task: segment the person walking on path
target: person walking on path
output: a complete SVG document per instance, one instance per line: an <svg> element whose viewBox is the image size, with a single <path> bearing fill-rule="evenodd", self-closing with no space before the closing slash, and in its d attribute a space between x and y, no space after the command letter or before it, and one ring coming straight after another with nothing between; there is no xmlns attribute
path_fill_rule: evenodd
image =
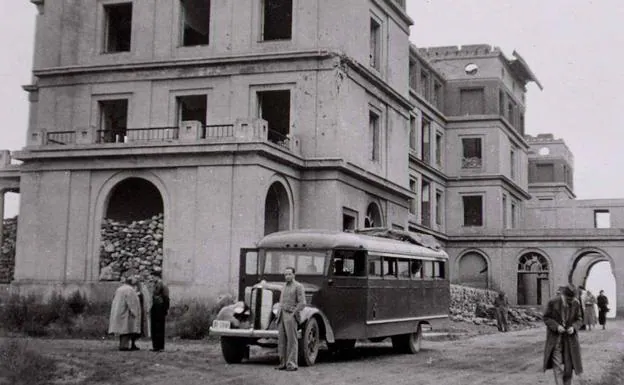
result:
<svg viewBox="0 0 624 385"><path fill-rule="evenodd" d="M295 269L292 267L287 267L284 271L285 283L282 290L280 298L280 309L277 320L278 324L278 350L280 362L277 370L296 371L298 368L298 351L297 328L300 318L300 312L306 306L305 293L303 285L295 280Z"/></svg>
<svg viewBox="0 0 624 385"><path fill-rule="evenodd" d="M509 306L507 298L504 292L500 291L498 295L495 299L494 302L496 318L498 330L502 332L508 332L508 324L507 320L508 306Z"/></svg>
<svg viewBox="0 0 624 385"><path fill-rule="evenodd" d="M155 275L156 279L154 285L150 315L152 345L153 351L158 352L164 350L165 342L165 330L166 316L168 312L170 304L169 292L168 288L160 278L160 275Z"/></svg>
<svg viewBox="0 0 624 385"><path fill-rule="evenodd" d="M118 335L119 337L119 351L129 351L131 338L133 334L140 332L140 314L141 312L139 299L134 287L136 283L134 278L130 277L128 278L123 278L123 283L116 291L112 302L109 323L108 333Z"/></svg>
<svg viewBox="0 0 624 385"><path fill-rule="evenodd" d="M609 304L608 299L604 294L604 290L600 290L599 295L597 298L597 305L599 310L598 317L598 321L601 326L602 324L602 330L606 329L606 315L609 310L608 305Z"/></svg>
<svg viewBox="0 0 624 385"><path fill-rule="evenodd" d="M584 323L586 326L586 328L589 332L596 324L596 311L595 313L596 298L588 289L585 293L584 302L583 300L585 310L584 313Z"/></svg>
<svg viewBox="0 0 624 385"><path fill-rule="evenodd" d="M575 297L575 292L573 288L567 286L560 289L561 294L548 302L543 318L547 328L547 335L544 352L543 370L553 369L555 384L560 385L571 385L573 372L578 375L583 372L579 341L578 340L578 331L582 324L583 320L580 310L581 305Z"/></svg>

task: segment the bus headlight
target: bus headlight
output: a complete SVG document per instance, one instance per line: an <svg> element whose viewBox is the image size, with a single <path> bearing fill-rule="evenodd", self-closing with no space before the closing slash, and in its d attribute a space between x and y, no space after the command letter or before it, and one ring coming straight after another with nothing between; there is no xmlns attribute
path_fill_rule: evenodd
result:
<svg viewBox="0 0 624 385"><path fill-rule="evenodd" d="M272 312L274 316L278 316L277 315L280 309L280 304L278 303L274 303L274 304L272 308Z"/></svg>

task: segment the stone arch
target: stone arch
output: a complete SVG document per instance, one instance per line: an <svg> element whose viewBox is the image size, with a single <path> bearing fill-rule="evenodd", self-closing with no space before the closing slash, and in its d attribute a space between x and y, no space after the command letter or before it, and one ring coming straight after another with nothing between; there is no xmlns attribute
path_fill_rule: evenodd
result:
<svg viewBox="0 0 624 385"><path fill-rule="evenodd" d="M568 266L568 282L576 286L583 285L592 266L599 262L609 262L611 266L611 270L615 273L615 263L612 257L602 249L595 247L588 247L577 250L573 256L569 261Z"/></svg>
<svg viewBox="0 0 624 385"><path fill-rule="evenodd" d="M476 249L468 249L460 253L456 261L456 270L458 273L457 282L462 285L467 286L485 289L489 289L491 285L490 274L490 258L483 251Z"/></svg>
<svg viewBox="0 0 624 385"><path fill-rule="evenodd" d="M274 176L271 180L265 196L264 207L264 236L274 232L292 229L294 216L294 204L290 187L286 179L280 176Z"/></svg>
<svg viewBox="0 0 624 385"><path fill-rule="evenodd" d="M164 229L171 228L171 219L169 214L171 205L171 198L165 184L158 176L151 172L147 171L122 171L113 175L103 182L97 194L94 207L92 205L91 217L92 219L89 224L89 250L91 250L91 256L88 260L88 271L91 273L88 279L96 281L100 278L100 255L102 243L102 237L101 228L107 213L109 204L116 188L125 181L132 179L140 179L152 185L157 191L162 201L162 209ZM162 266L163 277L166 279L166 261L164 257L168 242L166 237L163 237L161 251L163 255Z"/></svg>
<svg viewBox="0 0 624 385"><path fill-rule="evenodd" d="M519 255L517 259L517 272L516 276L517 280L517 305L543 305L548 301L552 294L552 285L551 280L552 264L546 253L539 249L525 249Z"/></svg>
<svg viewBox="0 0 624 385"><path fill-rule="evenodd" d="M364 228L379 227L383 227L384 225L383 217L381 208L377 202L372 202L368 204L364 221Z"/></svg>

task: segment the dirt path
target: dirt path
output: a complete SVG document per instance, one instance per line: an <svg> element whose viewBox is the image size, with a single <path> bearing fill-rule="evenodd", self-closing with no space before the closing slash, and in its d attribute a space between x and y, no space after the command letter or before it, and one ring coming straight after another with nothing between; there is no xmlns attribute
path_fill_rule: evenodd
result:
<svg viewBox="0 0 624 385"><path fill-rule="evenodd" d="M152 353L147 342L138 345L144 350L124 353L115 351L115 341L71 340L53 340L37 339L29 340L29 347L61 362L61 379L56 380L56 384L146 384L157 385L176 384L253 385L276 384L331 384L416 384L420 385L459 384L511 384L516 385L553 384L552 373L542 373L542 352L545 335L544 328L512 332L484 335L462 340L437 342L424 340L422 351L416 355L393 354L390 344L359 344L350 356L338 357L322 354L317 365L291 373L275 371L276 356L274 351L266 349L252 349L252 361L237 365L228 365L223 361L218 344L202 342L182 342L168 343L166 353ZM624 321L611 322L607 331L581 332L582 353L586 373L575 384L598 384L604 368L624 356Z"/></svg>

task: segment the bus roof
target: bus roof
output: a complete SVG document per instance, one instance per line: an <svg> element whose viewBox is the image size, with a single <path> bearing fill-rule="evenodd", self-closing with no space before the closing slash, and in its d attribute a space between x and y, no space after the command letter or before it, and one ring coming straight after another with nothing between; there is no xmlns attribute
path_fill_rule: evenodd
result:
<svg viewBox="0 0 624 385"><path fill-rule="evenodd" d="M448 255L442 250L435 250L407 242L392 239L359 234L324 230L312 230L304 229L271 233L258 242L258 247L268 249L282 248L305 249L332 249L336 248L359 249L363 249L383 254L389 254L404 255L448 259Z"/></svg>

